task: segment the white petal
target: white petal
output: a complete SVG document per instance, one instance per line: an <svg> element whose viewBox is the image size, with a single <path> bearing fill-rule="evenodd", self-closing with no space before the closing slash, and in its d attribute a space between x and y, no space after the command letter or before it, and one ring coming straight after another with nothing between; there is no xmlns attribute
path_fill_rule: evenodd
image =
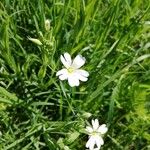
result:
<svg viewBox="0 0 150 150"><path fill-rule="evenodd" d="M100 135L97 139L99 141L100 145L103 145L104 143L104 141Z"/></svg>
<svg viewBox="0 0 150 150"><path fill-rule="evenodd" d="M65 80L69 77L65 74L61 75L59 77L60 80Z"/></svg>
<svg viewBox="0 0 150 150"><path fill-rule="evenodd" d="M107 129L106 124L102 124L98 129L98 132L102 133L100 134L104 134L108 131L108 127Z"/></svg>
<svg viewBox="0 0 150 150"><path fill-rule="evenodd" d="M95 137L91 137L91 143L89 147L90 150L93 150L95 145Z"/></svg>
<svg viewBox="0 0 150 150"><path fill-rule="evenodd" d="M97 130L99 126L99 122L98 119L96 119L94 120L96 121L92 120L92 125L94 130Z"/></svg>
<svg viewBox="0 0 150 150"><path fill-rule="evenodd" d="M97 135L95 138L95 142L97 146L97 148L99 148L100 150L101 145L105 144L104 143L103 139L102 138L102 137Z"/></svg>
<svg viewBox="0 0 150 150"><path fill-rule="evenodd" d="M88 149L93 150L95 143L95 139L92 135L87 142L86 144L86 148L90 148Z"/></svg>
<svg viewBox="0 0 150 150"><path fill-rule="evenodd" d="M100 150L101 145L99 148L95 148L92 150Z"/></svg>
<svg viewBox="0 0 150 150"><path fill-rule="evenodd" d="M79 80L84 82L88 80L89 79L80 72L81 71L76 70L75 72Z"/></svg>
<svg viewBox="0 0 150 150"><path fill-rule="evenodd" d="M89 79L81 75L78 76L79 80L84 82L88 80Z"/></svg>
<svg viewBox="0 0 150 150"><path fill-rule="evenodd" d="M67 74L67 69L63 69L59 70L56 74L56 76L62 75L63 74Z"/></svg>
<svg viewBox="0 0 150 150"><path fill-rule="evenodd" d="M72 66L73 67L77 69L84 65L85 63L85 58L80 55L77 55L73 61Z"/></svg>
<svg viewBox="0 0 150 150"><path fill-rule="evenodd" d="M79 80L75 74L72 74L68 76L68 82L71 87L78 86L79 86Z"/></svg>
<svg viewBox="0 0 150 150"><path fill-rule="evenodd" d="M93 128L92 128L89 126L87 126L86 129L87 132L92 133L93 132Z"/></svg>
<svg viewBox="0 0 150 150"><path fill-rule="evenodd" d="M62 54L60 58L61 60L61 61L66 68L69 68L71 65L70 59L71 59L70 55L67 53L65 53L64 56Z"/></svg>
<svg viewBox="0 0 150 150"><path fill-rule="evenodd" d="M86 144L86 148L90 148L89 147L91 143L91 138L89 138Z"/></svg>
<svg viewBox="0 0 150 150"><path fill-rule="evenodd" d="M71 65L72 62L71 57L69 53L64 53L64 57L67 62Z"/></svg>
<svg viewBox="0 0 150 150"><path fill-rule="evenodd" d="M81 69L79 69L75 71L85 77L88 77L89 75L90 74L86 71Z"/></svg>
<svg viewBox="0 0 150 150"><path fill-rule="evenodd" d="M60 80L64 80L68 78L68 73L67 69L63 69L59 70L56 74L57 77L58 75Z"/></svg>
<svg viewBox="0 0 150 150"><path fill-rule="evenodd" d="M86 77L90 76L88 75L90 74L86 71L81 69L78 69L78 72L82 75Z"/></svg>

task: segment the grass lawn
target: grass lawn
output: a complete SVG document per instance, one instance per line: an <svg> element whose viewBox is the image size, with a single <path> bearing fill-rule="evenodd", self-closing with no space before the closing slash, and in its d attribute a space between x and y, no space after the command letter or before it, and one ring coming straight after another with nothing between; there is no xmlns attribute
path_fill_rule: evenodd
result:
<svg viewBox="0 0 150 150"><path fill-rule="evenodd" d="M101 134L97 136L104 139L104 144L100 144L102 150L150 150L150 0L1 0L0 3L0 150L85 150L88 139L92 136L94 136L96 131L89 136L85 126L91 126L91 120L98 119L99 125L106 124L108 131L102 136ZM70 55L74 62L67 66L70 59ZM63 75L58 74L61 69L63 69ZM83 73L85 76L80 76L79 71ZM79 85L79 77L81 81ZM73 66L78 64L79 66Z"/></svg>

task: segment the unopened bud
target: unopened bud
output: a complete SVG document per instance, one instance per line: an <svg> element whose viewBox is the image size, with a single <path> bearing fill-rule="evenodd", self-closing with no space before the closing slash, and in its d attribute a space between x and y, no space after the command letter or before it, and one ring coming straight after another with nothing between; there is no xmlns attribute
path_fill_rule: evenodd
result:
<svg viewBox="0 0 150 150"><path fill-rule="evenodd" d="M50 20L48 19L46 20L45 21L45 27L46 31L50 30Z"/></svg>
<svg viewBox="0 0 150 150"><path fill-rule="evenodd" d="M92 114L88 112L84 112L83 115L84 118L88 118L92 116Z"/></svg>
<svg viewBox="0 0 150 150"><path fill-rule="evenodd" d="M70 150L68 146L64 146L64 150Z"/></svg>
<svg viewBox="0 0 150 150"><path fill-rule="evenodd" d="M41 41L37 39L28 37L29 40L38 45L42 45Z"/></svg>

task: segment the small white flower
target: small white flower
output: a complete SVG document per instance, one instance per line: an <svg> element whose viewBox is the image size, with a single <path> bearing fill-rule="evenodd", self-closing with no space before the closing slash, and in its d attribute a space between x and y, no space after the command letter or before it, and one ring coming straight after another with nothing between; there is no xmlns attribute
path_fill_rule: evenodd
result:
<svg viewBox="0 0 150 150"><path fill-rule="evenodd" d="M64 53L64 57L62 54L61 56L61 58L60 56L61 61L65 67L64 69L59 70L56 74L56 76L59 76L59 79L62 80L68 80L68 82L71 87L78 86L79 86L79 80L84 82L88 80L89 73L86 71L79 68L85 64L85 58L80 55L77 55L74 60L72 60L70 54L66 53Z"/></svg>
<svg viewBox="0 0 150 150"><path fill-rule="evenodd" d="M89 148L89 150L93 150L97 149L95 150L100 150L101 145L105 144L104 143L103 138L102 140L102 135L106 133L108 131L108 127L107 129L106 124L99 125L99 123L98 119L94 119L96 120L92 120L92 128L91 126L87 126L86 129L87 133L88 131L89 139L86 144L86 148Z"/></svg>
<svg viewBox="0 0 150 150"><path fill-rule="evenodd" d="M29 40L38 45L42 45L41 41L37 39L29 37L28 38Z"/></svg>

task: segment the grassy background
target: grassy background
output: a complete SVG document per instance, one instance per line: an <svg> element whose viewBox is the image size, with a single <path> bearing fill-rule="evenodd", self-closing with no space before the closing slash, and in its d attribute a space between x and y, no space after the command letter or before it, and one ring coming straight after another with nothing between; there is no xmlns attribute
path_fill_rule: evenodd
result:
<svg viewBox="0 0 150 150"><path fill-rule="evenodd" d="M150 149L150 52L150 0L30 0L1 0L0 5L0 132L0 150L55 150L60 149L69 150L84 150L87 137L84 133L84 128L88 121L94 118L98 118L101 124L106 122L109 130L105 138L105 144L101 149L108 150L146 150ZM59 81L55 73L63 67L58 57L65 52L69 52L74 57L79 53L86 57L86 63L84 67L90 73L89 80L78 87L74 88L69 87L68 83ZM39 39L43 43L42 47L37 45L28 40L27 36ZM51 27L50 31L46 31L44 25L45 19L51 19ZM91 113L91 117L86 113Z"/></svg>

